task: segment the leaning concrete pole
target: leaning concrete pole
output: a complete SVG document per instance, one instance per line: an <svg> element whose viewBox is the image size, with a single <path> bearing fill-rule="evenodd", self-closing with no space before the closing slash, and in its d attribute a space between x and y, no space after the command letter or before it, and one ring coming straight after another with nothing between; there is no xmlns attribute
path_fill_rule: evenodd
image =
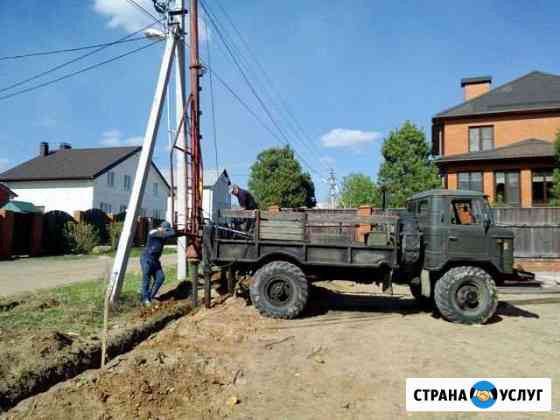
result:
<svg viewBox="0 0 560 420"><path fill-rule="evenodd" d="M187 150L187 137L186 124L180 124L183 119L183 115L186 111L185 107L186 103L185 70L185 56L184 31L185 27L184 6L184 0L179 0L178 3L180 13L178 23L179 40L176 49L177 58L176 69L176 107L178 130L177 144L181 151L176 153L177 179L176 203L177 219L177 228L182 229L187 229L187 206L188 194L187 171L187 154L183 151ZM177 278L180 282L186 280L187 274L187 236L177 238Z"/></svg>
<svg viewBox="0 0 560 420"><path fill-rule="evenodd" d="M136 221L143 197L146 183L151 165L153 152L158 131L162 109L164 104L167 87L174 58L174 53L177 41L177 34L171 30L167 38L165 50L163 56L158 80L150 114L147 125L134 182L127 210L123 228L120 238L110 278L110 305L115 305L118 300L122 287L134 234Z"/></svg>

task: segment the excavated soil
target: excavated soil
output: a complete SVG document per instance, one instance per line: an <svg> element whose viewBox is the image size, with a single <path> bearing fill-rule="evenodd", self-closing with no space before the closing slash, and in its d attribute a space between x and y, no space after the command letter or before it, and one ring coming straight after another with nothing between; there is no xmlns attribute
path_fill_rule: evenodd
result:
<svg viewBox="0 0 560 420"><path fill-rule="evenodd" d="M559 298L547 296L516 296L500 304L497 315L485 326L462 326L449 323L421 310L404 288L398 288L392 297L379 296L366 286L349 287L337 282L313 290L314 303L304 318L290 321L262 318L243 299L233 298L209 310L204 309L175 321L127 354L117 357L103 370L88 371L41 394L23 401L4 416L9 419L52 419L71 418L94 419L213 419L217 418L264 419L380 418L385 419L408 417L403 400L406 377L551 377L553 385L553 408L558 411L560 372ZM535 415L509 413L499 418L558 418L559 411ZM488 416L464 413L441 414L438 418L457 419ZM413 418L434 418L433 413L427 413Z"/></svg>

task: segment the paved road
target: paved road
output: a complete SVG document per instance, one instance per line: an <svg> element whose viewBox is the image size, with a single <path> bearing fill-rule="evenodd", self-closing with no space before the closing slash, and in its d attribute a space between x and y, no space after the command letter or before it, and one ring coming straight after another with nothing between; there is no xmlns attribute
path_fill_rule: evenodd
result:
<svg viewBox="0 0 560 420"><path fill-rule="evenodd" d="M112 267L113 259L107 256L90 257L28 258L9 261L0 261L0 296L7 296L23 292L27 292L69 284L87 280L106 279L108 274ZM128 272L139 272L139 257L129 259ZM165 264L175 264L177 255L164 255L161 260Z"/></svg>

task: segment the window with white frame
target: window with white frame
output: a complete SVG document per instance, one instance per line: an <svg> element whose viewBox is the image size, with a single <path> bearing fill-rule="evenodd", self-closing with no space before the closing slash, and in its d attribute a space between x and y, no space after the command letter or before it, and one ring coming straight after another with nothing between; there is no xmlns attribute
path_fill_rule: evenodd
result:
<svg viewBox="0 0 560 420"><path fill-rule="evenodd" d="M107 186L111 188L115 187L114 186L114 181L115 175L113 171L111 171L107 173Z"/></svg>
<svg viewBox="0 0 560 420"><path fill-rule="evenodd" d="M124 175L124 190L127 191L131 191L131 187L132 183L131 176L129 175Z"/></svg>

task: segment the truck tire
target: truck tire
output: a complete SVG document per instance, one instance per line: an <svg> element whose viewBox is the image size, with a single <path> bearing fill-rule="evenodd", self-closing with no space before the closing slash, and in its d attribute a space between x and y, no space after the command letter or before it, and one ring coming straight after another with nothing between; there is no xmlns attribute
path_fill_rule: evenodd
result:
<svg viewBox="0 0 560 420"><path fill-rule="evenodd" d="M495 282L487 272L480 268L470 266L454 267L448 271L436 282L435 289L435 300L437 307L444 318L451 322L465 324L482 324L489 320L494 314L496 310L498 302L497 292Z"/></svg>
<svg viewBox="0 0 560 420"><path fill-rule="evenodd" d="M308 298L308 282L302 270L297 266L291 263L283 261L274 261L263 266L254 274L250 289L250 294L253 304L262 315L273 318L290 319L294 318L301 314L307 304Z"/></svg>

